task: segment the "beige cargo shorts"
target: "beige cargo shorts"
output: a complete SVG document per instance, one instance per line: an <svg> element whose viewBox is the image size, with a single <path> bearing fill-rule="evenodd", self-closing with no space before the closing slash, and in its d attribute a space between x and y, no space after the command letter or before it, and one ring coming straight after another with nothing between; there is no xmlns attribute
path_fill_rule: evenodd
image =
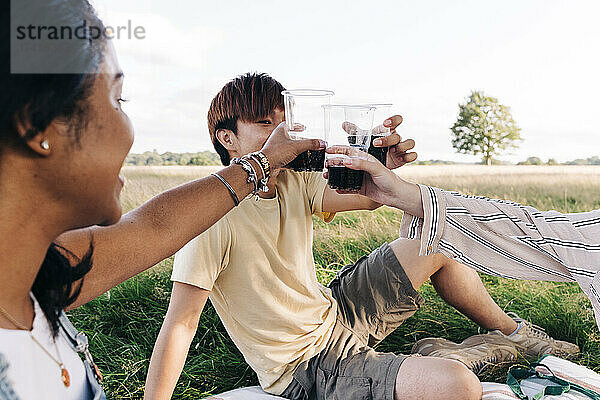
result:
<svg viewBox="0 0 600 400"><path fill-rule="evenodd" d="M413 287L406 274L389 245L384 244L370 254L359 259L355 264L346 266L339 271L329 286L337 302L338 310L337 320L330 339L324 351L298 366L294 373L292 382L280 396L294 400L393 400L396 378L399 368L407 356L377 352L371 348L392 332L408 318L414 314L425 301Z"/></svg>

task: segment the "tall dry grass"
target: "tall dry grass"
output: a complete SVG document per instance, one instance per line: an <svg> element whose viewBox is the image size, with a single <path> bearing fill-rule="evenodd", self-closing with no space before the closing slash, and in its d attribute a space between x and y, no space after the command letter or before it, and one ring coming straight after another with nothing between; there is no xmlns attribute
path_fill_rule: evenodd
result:
<svg viewBox="0 0 600 400"><path fill-rule="evenodd" d="M168 304L171 287L169 276L173 258L160 262L159 267L131 279L111 291L111 297L103 296L74 311L72 315L76 325L89 333L93 352L105 376L105 387L110 398L141 398L150 356ZM499 167L449 165L445 166L412 166L399 169L398 173L409 180L465 193L513 200L542 209L555 209L562 212L578 212L600 208L600 167L555 167L537 166ZM583 353L575 360L600 372L600 337L589 302L576 285L563 283L511 281L493 277L481 276L491 295L503 309L515 312L546 328L553 337L578 343ZM208 304L204 311L174 396L179 399L197 398L257 383L256 377L230 339L213 308ZM319 279L325 285L341 266L352 262L373 250L382 243L396 239L402 214L397 210L384 207L372 212L339 213L331 224L327 224L315 219L314 255ZM378 346L377 350L407 353L415 341L426 336L442 336L457 342L478 332L478 327L439 298L430 284L424 284L421 291L427 301L425 306ZM218 168L212 167L125 167L126 184L122 196L123 209L127 212L162 191L190 180L203 177ZM493 369L484 379L500 381L505 379L506 369Z"/></svg>

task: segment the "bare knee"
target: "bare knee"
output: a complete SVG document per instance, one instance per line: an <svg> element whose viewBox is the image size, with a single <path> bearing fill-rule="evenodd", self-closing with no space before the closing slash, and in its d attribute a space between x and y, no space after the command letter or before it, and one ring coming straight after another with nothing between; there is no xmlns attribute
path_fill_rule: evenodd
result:
<svg viewBox="0 0 600 400"><path fill-rule="evenodd" d="M451 360L429 357L412 357L404 361L398 373L395 394L395 400L422 400L480 400L482 396L482 387L477 377L461 363Z"/></svg>
<svg viewBox="0 0 600 400"><path fill-rule="evenodd" d="M456 395L456 399L471 400L482 400L482 386L476 375L462 364L456 361L448 373L453 376L451 378Z"/></svg>
<svg viewBox="0 0 600 400"><path fill-rule="evenodd" d="M420 256L420 241L409 239L397 239L390 243L391 248L415 289L417 289L444 265L444 261L448 259L441 254L434 254L427 256Z"/></svg>
<svg viewBox="0 0 600 400"><path fill-rule="evenodd" d="M441 375L438 379L442 382L442 386L446 389L444 400L481 400L482 396L482 387L480 382L476 375L461 363L457 361L444 359L438 359L439 367L436 372Z"/></svg>

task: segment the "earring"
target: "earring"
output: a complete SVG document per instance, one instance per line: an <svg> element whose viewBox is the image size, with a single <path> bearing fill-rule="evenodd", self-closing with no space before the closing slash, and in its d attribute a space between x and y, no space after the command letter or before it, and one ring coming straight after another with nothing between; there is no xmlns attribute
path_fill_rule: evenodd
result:
<svg viewBox="0 0 600 400"><path fill-rule="evenodd" d="M50 146L47 140L45 140L41 142L41 147L45 150L49 150Z"/></svg>

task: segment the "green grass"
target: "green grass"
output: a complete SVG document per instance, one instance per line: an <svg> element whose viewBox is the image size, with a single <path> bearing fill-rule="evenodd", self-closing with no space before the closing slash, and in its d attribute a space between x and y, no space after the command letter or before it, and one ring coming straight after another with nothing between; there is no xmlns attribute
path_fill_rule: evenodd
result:
<svg viewBox="0 0 600 400"><path fill-rule="evenodd" d="M104 386L110 398L141 398L152 349L168 305L171 288L170 273L173 259L168 259L146 272L120 285L104 295L70 313L75 325L89 334L92 352L105 377ZM456 166L442 167L413 167L404 169L406 175L420 182L468 193L515 200L538 208L572 212L585 211L600 207L600 174L600 170L580 169L559 170L541 167L518 170L499 167L494 170L469 167L463 172ZM504 310L513 311L545 328L553 337L578 343L583 353L576 361L600 372L600 337L589 302L576 284L503 280L495 277L481 276L492 297ZM211 305L207 304L173 398L198 398L239 387L257 384L256 377L230 339ZM330 225L315 220L314 254L319 281L327 283L339 267L367 254L382 243L396 239L401 216L401 212L384 207L374 212L356 212L339 214ZM478 327L437 297L431 285L426 283L420 290L427 302L424 307L378 346L377 350L407 353L416 340L430 336L441 336L459 342L470 335L478 333ZM206 174L206 169L125 169L127 183L122 198L125 211L135 207L162 190ZM504 381L506 369L497 367L482 378L490 380Z"/></svg>

